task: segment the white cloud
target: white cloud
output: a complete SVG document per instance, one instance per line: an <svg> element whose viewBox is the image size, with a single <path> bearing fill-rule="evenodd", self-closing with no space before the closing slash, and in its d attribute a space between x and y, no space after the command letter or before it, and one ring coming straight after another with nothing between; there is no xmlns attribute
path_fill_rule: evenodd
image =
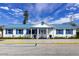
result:
<svg viewBox="0 0 79 59"><path fill-rule="evenodd" d="M45 18L33 19L30 20L29 18L28 23L37 24L43 21L43 22L48 23L50 23L54 18L49 16Z"/></svg>
<svg viewBox="0 0 79 59"><path fill-rule="evenodd" d="M17 8L18 9L11 9L12 11L17 12L22 12L22 10Z"/></svg>
<svg viewBox="0 0 79 59"><path fill-rule="evenodd" d="M38 19L37 21L34 19L30 20L28 20L28 23L34 24L38 24L39 23Z"/></svg>
<svg viewBox="0 0 79 59"><path fill-rule="evenodd" d="M78 8L76 7L69 7L71 8L66 8L66 10L76 10Z"/></svg>
<svg viewBox="0 0 79 59"><path fill-rule="evenodd" d="M48 5L49 4L43 3L44 4L38 3L36 5L36 10L39 12L43 12L41 11L45 10Z"/></svg>
<svg viewBox="0 0 79 59"><path fill-rule="evenodd" d="M61 19L51 22L54 24L60 24L68 22L70 22L70 19L68 18L59 18Z"/></svg>
<svg viewBox="0 0 79 59"><path fill-rule="evenodd" d="M79 19L79 13L75 14L74 13L74 18L77 19Z"/></svg>
<svg viewBox="0 0 79 59"><path fill-rule="evenodd" d="M67 4L66 9L67 10L74 11L78 9L79 8L79 4L75 3L69 4L71 3Z"/></svg>
<svg viewBox="0 0 79 59"><path fill-rule="evenodd" d="M11 22L9 23L14 24L20 24L22 23L18 20L16 19Z"/></svg>
<svg viewBox="0 0 79 59"><path fill-rule="evenodd" d="M7 7L2 7L4 6L0 7L0 8L5 10L9 10L9 8Z"/></svg>
<svg viewBox="0 0 79 59"><path fill-rule="evenodd" d="M79 7L79 3L74 3L70 4L71 3L67 4L66 9L67 10L73 10L74 11L78 9Z"/></svg>
<svg viewBox="0 0 79 59"><path fill-rule="evenodd" d="M60 24L64 23L71 22L71 15L72 17L73 15L73 20L72 21L77 20L79 20L79 13L75 13L77 14L69 15L65 16L67 17L61 18L58 20L52 21L52 23L56 24Z"/></svg>
<svg viewBox="0 0 79 59"><path fill-rule="evenodd" d="M12 9L10 10L14 12L12 13L8 13L16 17L22 16L23 14L23 10L18 8L16 9Z"/></svg>
<svg viewBox="0 0 79 59"><path fill-rule="evenodd" d="M63 4L58 4L54 3L56 4L43 3L38 3L36 4L35 5L35 10L39 13L37 14L42 14L42 12L47 12L51 13L52 12L56 9L62 5Z"/></svg>
<svg viewBox="0 0 79 59"><path fill-rule="evenodd" d="M79 7L79 3L75 3L74 6Z"/></svg>
<svg viewBox="0 0 79 59"><path fill-rule="evenodd" d="M23 12L19 12L17 13L13 13L12 15L16 17L22 16L23 14Z"/></svg>
<svg viewBox="0 0 79 59"><path fill-rule="evenodd" d="M51 22L54 18L49 16L43 19L43 21L47 23Z"/></svg>

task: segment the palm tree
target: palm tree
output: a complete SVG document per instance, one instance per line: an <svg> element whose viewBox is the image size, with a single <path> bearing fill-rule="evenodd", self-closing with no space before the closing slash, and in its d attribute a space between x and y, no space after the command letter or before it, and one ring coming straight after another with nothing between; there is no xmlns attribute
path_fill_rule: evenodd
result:
<svg viewBox="0 0 79 59"><path fill-rule="evenodd" d="M24 16L23 24L26 24L28 21L28 11L24 11L23 17Z"/></svg>

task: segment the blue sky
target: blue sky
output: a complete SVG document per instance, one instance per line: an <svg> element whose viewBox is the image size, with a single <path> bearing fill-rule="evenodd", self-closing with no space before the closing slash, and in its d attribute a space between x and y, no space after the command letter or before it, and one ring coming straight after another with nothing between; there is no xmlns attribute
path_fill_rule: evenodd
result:
<svg viewBox="0 0 79 59"><path fill-rule="evenodd" d="M22 24L23 18L23 11L26 10L27 10L29 14L29 18L28 22L31 23L38 23L42 21L49 23L56 24L60 24L70 22L70 19L73 14L73 21L77 23L79 23L79 4L77 3L0 3L0 24Z"/></svg>

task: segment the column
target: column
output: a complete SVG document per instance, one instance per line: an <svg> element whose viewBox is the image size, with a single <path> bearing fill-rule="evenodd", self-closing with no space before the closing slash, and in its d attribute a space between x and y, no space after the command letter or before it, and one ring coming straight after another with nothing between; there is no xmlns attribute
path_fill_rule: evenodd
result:
<svg viewBox="0 0 79 59"><path fill-rule="evenodd" d="M37 27L37 40L39 37L39 29Z"/></svg>
<svg viewBox="0 0 79 59"><path fill-rule="evenodd" d="M73 29L73 35L76 36L77 34L76 33L76 29Z"/></svg>
<svg viewBox="0 0 79 59"><path fill-rule="evenodd" d="M53 40L56 36L56 29L53 29Z"/></svg>
<svg viewBox="0 0 79 59"><path fill-rule="evenodd" d="M46 30L46 35L48 40L48 27Z"/></svg>
<svg viewBox="0 0 79 59"><path fill-rule="evenodd" d="M26 37L27 33L26 35L27 30L25 29L24 28L23 33L24 37Z"/></svg>
<svg viewBox="0 0 79 59"><path fill-rule="evenodd" d="M16 35L16 29L13 29L13 37L17 36Z"/></svg>
<svg viewBox="0 0 79 59"><path fill-rule="evenodd" d="M66 29L64 29L64 37L67 38Z"/></svg>
<svg viewBox="0 0 79 59"><path fill-rule="evenodd" d="M6 29L3 29L3 37L6 37Z"/></svg>
<svg viewBox="0 0 79 59"><path fill-rule="evenodd" d="M54 34L55 30L56 29L51 29L53 30L52 35L52 36L54 40L54 36L55 32Z"/></svg>
<svg viewBox="0 0 79 59"><path fill-rule="evenodd" d="M32 27L31 29L31 39L32 37Z"/></svg>

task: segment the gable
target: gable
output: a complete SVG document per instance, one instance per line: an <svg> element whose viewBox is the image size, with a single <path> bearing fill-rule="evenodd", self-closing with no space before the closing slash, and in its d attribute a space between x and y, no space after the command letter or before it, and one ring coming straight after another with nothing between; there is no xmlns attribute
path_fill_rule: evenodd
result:
<svg viewBox="0 0 79 59"><path fill-rule="evenodd" d="M51 26L43 22L41 22L41 23L33 25L32 27L39 28L47 28L51 27Z"/></svg>

